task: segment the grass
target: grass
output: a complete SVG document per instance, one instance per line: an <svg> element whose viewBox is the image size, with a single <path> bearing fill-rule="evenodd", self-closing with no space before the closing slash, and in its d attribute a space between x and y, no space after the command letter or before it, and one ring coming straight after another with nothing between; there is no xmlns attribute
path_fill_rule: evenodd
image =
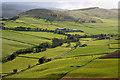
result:
<svg viewBox="0 0 120 80"><path fill-rule="evenodd" d="M3 39L2 40L2 57L8 56L9 55L13 52L17 51L17 50L31 47L31 45L27 44L14 41Z"/></svg>
<svg viewBox="0 0 120 80"><path fill-rule="evenodd" d="M85 33L81 32L67 32L66 34L76 35L75 34L81 35L85 35Z"/></svg>
<svg viewBox="0 0 120 80"><path fill-rule="evenodd" d="M53 22L53 24L59 27L71 29L76 29L84 31L85 34L88 34L86 33L91 34L111 34L109 33L114 34L118 34L118 20L116 19L102 19L103 21L103 23L81 23L83 24L78 23L65 21L66 22L58 21L60 22L55 21L57 22Z"/></svg>
<svg viewBox="0 0 120 80"><path fill-rule="evenodd" d="M60 38L58 39L62 38L65 38L67 36L63 35L56 34L49 32L29 32L23 31L19 31L19 33L21 33L31 35L40 37L52 39L55 38Z"/></svg>
<svg viewBox="0 0 120 80"><path fill-rule="evenodd" d="M44 56L44 57L49 58L53 58L64 53L69 50L70 50L70 47L66 47L68 48L60 46L55 48L50 48L49 50L49 47L46 51L38 53L34 53L22 55L19 56L21 56L34 57L40 58Z"/></svg>
<svg viewBox="0 0 120 80"><path fill-rule="evenodd" d="M22 78L20 77L25 78L53 78L54 79L59 78L65 73L71 70L76 68L76 66L79 66L84 64L90 60L92 58L89 56L85 56L87 57L81 57L73 58L75 57L62 59L57 59L47 63L39 65L29 70L19 74L10 76L7 78L14 78L12 77L17 78ZM70 66L74 66L75 67L70 67Z"/></svg>
<svg viewBox="0 0 120 80"><path fill-rule="evenodd" d="M66 75L65 77L80 78L80 77L83 78L87 78L85 77L90 78L88 77L92 78L96 78L94 77L99 78L118 78L118 59L98 59L89 64L85 66L71 72Z"/></svg>
<svg viewBox="0 0 120 80"><path fill-rule="evenodd" d="M3 36L1 37L6 38L11 39L11 40L24 43L27 44L34 45L38 45L43 42L49 42L51 41L43 38L40 38L35 36L27 35L18 33L14 31L7 30L3 30L2 32ZM19 37L18 38L18 36L19 36Z"/></svg>
<svg viewBox="0 0 120 80"><path fill-rule="evenodd" d="M50 22L45 22L45 20L43 19L38 19L30 17L22 17L18 19L17 18L16 22L23 22L30 25L35 27L42 28L47 29L45 28L52 30L57 29L55 28L60 28L58 27L53 25L52 26Z"/></svg>
<svg viewBox="0 0 120 80"><path fill-rule="evenodd" d="M65 73L69 73L64 77L73 77L77 78L84 77L119 77L117 76L118 70L117 72L118 67L117 60L119 59L97 59L94 61L83 67L79 67L87 63L94 58L96 58L105 55L104 53L109 53L114 51L118 49L109 49L108 45L110 40L105 39L107 40L99 40L93 41L88 43L86 47L77 47L79 48L73 50L58 58L46 63L39 65L36 66L28 70L18 74L9 76L6 78L51 78L57 80L55 79L61 78ZM3 23L5 23L5 27L21 27L19 26L25 27L29 27L34 28L32 27L42 28L46 28L51 30L55 30L57 28L61 28L76 29L84 31L84 33L78 32L68 32L68 34L76 34L83 35L88 34L86 35L95 34L118 34L118 24L117 19L100 19L105 23L82 23L84 24L77 23L70 21L56 21L52 22L53 24L49 22L45 22L45 20L43 19L38 19L30 17L20 17L20 18L14 21L8 21ZM53 38L63 38L67 36L45 32L31 32L6 30L2 30L3 36L2 37L3 41L3 56L6 56L15 51L19 49L26 48L38 45L41 43L46 42L51 42L52 37ZM3 73L11 73L14 69L18 69L18 71L20 71L27 68L29 64L30 65L34 65L38 63L38 59L28 58L24 58L27 57L31 57L42 58L40 57L52 58L56 57L62 54L71 49L75 43L71 43L71 46L67 47L65 46L69 45L66 43L61 46L54 48L50 48L43 52L37 53L26 54L22 54L17 57L13 60L2 64L3 69ZM116 48L118 45L118 40L112 39L109 43L117 43L115 44L110 44L110 46ZM86 41L93 39L91 38L81 38L80 40L82 44L83 43L88 42ZM82 13L79 15L87 15L83 13ZM24 57L19 57L21 56L26 56Z"/></svg>
<svg viewBox="0 0 120 80"><path fill-rule="evenodd" d="M3 22L6 24L5 27L21 27L19 26L27 27L31 27L31 28L35 27L42 28L46 29L46 28L51 30L55 30L57 28L65 28L72 29L76 29L84 31L84 33L79 33L81 32L77 33L68 33L71 34L78 34L82 35L87 34L110 34L108 33L114 34L118 34L118 23L117 19L103 19L101 20L105 23L81 23L83 24L72 22L74 21L53 21L52 24L49 22L45 22L45 20L43 19L38 19L30 17L22 17L20 18L15 21L11 21Z"/></svg>
<svg viewBox="0 0 120 80"><path fill-rule="evenodd" d="M110 48L115 48L116 49L120 48L120 44L110 44Z"/></svg>
<svg viewBox="0 0 120 80"><path fill-rule="evenodd" d="M38 59L33 59L29 58L31 59L27 58L16 57L14 60L7 62L2 64L2 73L9 73L13 72L13 69L18 69L16 70L20 71L24 69L28 68L28 65L32 65L30 66L37 64L38 63ZM8 67L8 65L9 65L9 66Z"/></svg>
<svg viewBox="0 0 120 80"><path fill-rule="evenodd" d="M34 28L34 27L28 24L23 23L14 21L8 21L4 22L5 26L5 27L11 28L20 27L22 26L23 27L29 27Z"/></svg>
<svg viewBox="0 0 120 80"><path fill-rule="evenodd" d="M63 56L61 57L70 57L75 56L84 55L97 54L109 53L114 51L118 49L109 49L108 45L107 47L108 41L109 40L96 40L98 41L93 41L89 43L88 43L86 47L78 47L77 49L73 50L70 52L69 52Z"/></svg>
<svg viewBox="0 0 120 80"><path fill-rule="evenodd" d="M67 36L50 33L48 32L49 33L45 32L32 32L18 31L4 30L2 32L3 36L2 34L3 39L2 40L3 44L2 42L3 46L2 50L3 49L2 51L3 57L10 55L11 53L20 49L22 49L32 47L36 45L40 45L38 44L45 42L50 42L50 44L52 40L50 39L57 38L63 38Z"/></svg>

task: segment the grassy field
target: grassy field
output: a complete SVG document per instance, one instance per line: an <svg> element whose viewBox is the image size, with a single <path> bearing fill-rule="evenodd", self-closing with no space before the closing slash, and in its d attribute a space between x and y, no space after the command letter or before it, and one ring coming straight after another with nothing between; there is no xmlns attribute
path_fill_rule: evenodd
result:
<svg viewBox="0 0 120 80"><path fill-rule="evenodd" d="M97 41L93 41L89 43L88 43L86 47L79 47L76 49L70 52L69 52L63 56L61 57L69 57L73 56L86 55L96 54L100 54L112 52L118 49L109 49L108 45L107 47L108 43L108 40L95 40Z"/></svg>
<svg viewBox="0 0 120 80"><path fill-rule="evenodd" d="M20 22L12 21L6 21L4 22L5 26L5 27L10 28L21 27L21 26L24 27L29 27L34 28L34 26L31 26L31 25Z"/></svg>
<svg viewBox="0 0 120 80"><path fill-rule="evenodd" d="M68 36L57 34L56 34L49 32L31 32L21 31L17 31L20 33L31 35L41 37L51 39L56 38L60 38L58 39L63 38L67 37Z"/></svg>
<svg viewBox="0 0 120 80"><path fill-rule="evenodd" d="M47 29L45 28L52 30L57 29L55 28L60 28L58 27L53 25L52 26L50 22L45 22L45 20L43 19L38 19L30 17L24 17L17 19L16 22L23 22L30 25L35 27L42 28Z"/></svg>
<svg viewBox="0 0 120 80"><path fill-rule="evenodd" d="M76 35L74 34L82 35L86 35L84 34L88 35L86 33L80 32L68 32L65 34L69 34L73 35L71 34Z"/></svg>
<svg viewBox="0 0 120 80"><path fill-rule="evenodd" d="M109 42L110 44L110 48L114 48L112 49L116 48L116 49L120 48L120 40L118 40L118 37L116 37L112 38Z"/></svg>
<svg viewBox="0 0 120 80"><path fill-rule="evenodd" d="M16 70L20 71L24 69L28 68L28 65L32 65L30 66L37 64L38 63L38 59L34 59L30 58L31 59L27 58L16 57L15 59L9 62L4 63L2 66L2 72L5 73L12 73L13 71L13 69L18 69ZM7 66L8 65L10 66Z"/></svg>
<svg viewBox="0 0 120 80"><path fill-rule="evenodd" d="M12 77L17 78L21 78L19 77L26 78L31 78L29 77L34 78L53 78L54 79L59 78L64 74L69 71L75 69L76 67L84 64L90 60L91 60L91 57L89 56L85 57L80 57L76 58L72 57L72 58L61 59L57 59L47 63L40 65L37 66L31 69L20 74L16 75L9 76L10 78L14 78ZM70 66L75 66L73 67Z"/></svg>
<svg viewBox="0 0 120 80"><path fill-rule="evenodd" d="M78 77L84 78L91 77L92 78L96 78L94 77L99 78L118 78L118 59L98 59L89 64L85 66L75 70L67 74L65 77L69 77L70 79L70 77L75 78L80 78Z"/></svg>
<svg viewBox="0 0 120 80"><path fill-rule="evenodd" d="M9 55L11 55L9 54L20 49L22 49L32 47L36 45L38 45L43 42L50 42L51 44L51 39L56 38L63 38L67 36L50 33L44 32L31 32L17 31L3 30L2 33L3 40L2 38L2 40L3 44L2 42L3 47L2 54L3 52L3 57Z"/></svg>
<svg viewBox="0 0 120 80"><path fill-rule="evenodd" d="M100 77L117 77L117 72L118 71L114 71L114 73L109 73L111 72L113 72L109 70L111 69L115 69L117 70L117 66L116 60L118 59L110 59L106 60L98 59L94 62L87 64L91 66L85 66L85 70L84 67L80 68L78 67L87 63L91 60L97 57L99 57L104 55L106 55L101 53L105 53L110 51L108 50L107 52L107 48L104 48L102 47L108 44L106 42L109 40L97 40L99 41L94 41L89 43L87 47L84 47L84 51L82 47L81 49L80 47L64 55L60 58L59 59L55 59L50 62L35 66L35 67L23 72L16 75L12 75L7 77L10 78L21 78L19 77L26 78L52 78L56 80L59 78L60 78L66 73L70 73L65 76L66 77ZM29 65L32 65L38 63L38 59L34 59L21 57L17 57L15 60L11 61L12 67L10 67L7 69L6 69L7 67L5 67L3 71L6 72L13 72L11 71L15 68L17 68L19 72L20 71L25 68ZM52 58L62 54L70 49L70 47L68 48L66 48L62 46L59 47L51 49L48 49L44 52L28 54L20 55L21 56L30 57L34 57L39 58L45 56L43 57ZM17 62L19 62L19 64L25 65L24 67L18 66L14 66L18 63ZM3 64L3 67L11 63L8 62ZM22 60L21 61L23 60L26 59L24 63L18 61ZM104 66L99 67L103 62ZM30 59L32 62L33 63L29 63ZM80 55L87 55L85 56L78 56ZM88 39L84 39L86 40L90 40L89 37ZM95 50L97 51L93 52L93 49ZM79 54L80 51L83 54ZM100 71L104 73L102 73L96 71ZM83 75L79 76L79 73ZM90 54L95 54L93 55L88 55ZM108 66L112 66L108 68L107 68ZM103 72L105 71L109 71L109 72ZM99 54L101 55L96 55ZM70 58L65 58L68 57ZM100 63L99 65L97 64ZM90 68L93 67L92 69ZM94 69L96 70L91 70ZM114 51L113 49L112 51ZM27 65L26 63L27 61ZM104 43L106 44L103 44ZM95 47L92 47L93 46ZM73 57L74 56L76 57ZM110 62L112 63L109 63ZM96 65L98 66L95 66ZM111 75L113 76L110 76Z"/></svg>
<svg viewBox="0 0 120 80"><path fill-rule="evenodd" d="M38 53L34 53L22 55L19 56L21 56L34 57L40 58L44 56L44 57L49 58L53 58L64 53L70 49L70 47L65 47L59 46L59 47L47 49L46 51Z"/></svg>
<svg viewBox="0 0 120 80"><path fill-rule="evenodd" d="M24 57L18 57L13 60L9 62L3 63L2 67L3 65L4 69L3 67L3 73L9 73L11 70L11 73L13 69L16 68L20 71L21 70L28 67L28 65L32 65L30 66L37 64L38 63L38 59L32 59L35 58L40 58L44 56L44 57L49 58L53 58L61 54L62 54L70 49L68 46L68 48L60 46L61 47L59 47L48 49L46 51L38 53L24 54L18 55L21 56L26 56ZM26 57L34 57L32 58L24 58ZM12 65L10 66L8 67L10 68L7 68L8 66L6 65ZM17 48L12 48L14 49L18 48L16 47ZM19 64L21 65L16 65ZM10 51L9 49L8 51Z"/></svg>
<svg viewBox="0 0 120 80"><path fill-rule="evenodd" d="M51 41L43 38L41 38L34 36L22 34L12 31L8 30L4 30L3 32L2 30L2 34L3 36L1 37L6 38L20 42L27 43L25 44L38 45L40 43L49 41ZM19 36L19 37L18 38L18 36Z"/></svg>
<svg viewBox="0 0 120 80"><path fill-rule="evenodd" d="M72 29L76 29L84 31L85 33L94 34L102 34L100 33L106 34L110 34L108 33L114 34L118 34L118 20L116 19L103 19L103 23L81 23L83 24L72 22L66 22L68 21L64 22L61 21L57 22L53 22L53 24L59 27L67 28Z"/></svg>
<svg viewBox="0 0 120 80"><path fill-rule="evenodd" d="M58 80L58 79L67 77L68 78L81 78L79 77L85 78L94 77L111 78L117 78L118 76L118 60L117 58L111 59L99 59L97 58L108 54L117 50L118 50L119 42L118 37L115 37L111 39L96 40L92 38L80 38L80 41L82 44L87 43L87 46L83 47L72 48L76 45L77 42L71 42L69 47L67 42L62 45L54 48L46 48L46 51L37 53L21 54L19 55L14 59L10 61L6 62L2 64L3 69L2 70L3 75L14 72L13 71L13 69L17 69L19 73L17 74L13 74L6 77L9 78L43 78L47 79L52 78L52 80ZM50 13L49 14L45 13L45 14L43 12L39 13L39 9L38 11L36 8L37 12L34 12L30 11L28 16L27 17L25 13L20 15L20 18L13 20L4 21L3 23L5 24L4 26L9 28L22 27L38 28L42 28L50 30L55 30L56 28L60 28L75 29L85 31L83 32L65 32L68 34L90 35L105 34L118 34L118 22L115 15L114 14L114 19L109 12L112 12L109 10L98 9L101 11L105 11L105 12L101 14L106 14L103 16L97 12L95 12L99 10L97 9L93 10L93 12L89 11L88 12L84 11L74 11L62 12L59 14L60 11L55 11L54 9L52 13L52 11L43 9L42 11L46 11ZM11 53L20 49L26 49L24 48L34 47L44 42L48 42L52 43L52 39L55 38L59 38L59 39L63 38L67 38L68 37L64 35L56 34L49 32L43 32L23 31L3 30L2 31L2 46L3 44L2 53L3 57L5 57L11 54ZM86 18L91 17L97 19L99 19L103 21L103 23L76 23L74 20L73 22L71 17L68 17L67 12L68 14L76 19L81 16L84 17L86 16ZM41 57L51 58L53 60L52 61L38 65L36 65ZM57 16L56 20L51 21L53 22L47 21L45 20L50 17ZM27 69L29 65L33 66L34 64L34 67ZM26 69L26 70L22 72L19 72L25 69ZM37 18L34 18L36 15L37 13ZM44 19L45 16L47 16L48 17ZM51 20L56 18L52 18L49 20ZM92 14L94 12L97 14ZM40 17L41 17L41 19L37 19ZM44 16L40 16L43 14ZM104 18L102 17L107 16Z"/></svg>
<svg viewBox="0 0 120 80"><path fill-rule="evenodd" d="M100 33L106 34L110 34L108 33L114 34L118 34L118 26L117 28L118 24L118 20L116 19L102 19L103 23L77 23L70 21L53 21L52 24L49 22L45 22L45 20L43 19L38 19L30 17L22 17L14 21L8 21L3 23L5 23L5 27L21 27L19 26L25 27L29 27L33 28L35 27L42 28L46 29L46 28L51 30L55 30L57 28L65 28L72 29L76 29L84 31L84 33L78 33L81 35L88 34L86 33L93 34L102 34ZM69 34L71 34L70 32ZM74 34L73 32L72 34Z"/></svg>
<svg viewBox="0 0 120 80"><path fill-rule="evenodd" d="M2 57L8 56L9 55L13 52L17 51L17 50L26 48L33 47L31 45L27 44L14 41L5 39L2 39Z"/></svg>

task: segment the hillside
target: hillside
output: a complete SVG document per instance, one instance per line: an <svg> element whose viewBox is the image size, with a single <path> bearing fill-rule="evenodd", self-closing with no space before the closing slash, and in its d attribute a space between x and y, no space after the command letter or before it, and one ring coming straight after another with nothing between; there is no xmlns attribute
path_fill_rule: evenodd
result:
<svg viewBox="0 0 120 80"><path fill-rule="evenodd" d="M51 21L49 22L56 21L72 21L80 23L97 23L95 22L99 23L103 23L102 20L92 17L84 15L81 15L81 12L75 13L77 12L70 13L72 12L66 11L64 12L55 10L45 9L34 9L27 11L20 14L18 15L23 16L25 16L32 17L40 19L46 19L46 21Z"/></svg>
<svg viewBox="0 0 120 80"><path fill-rule="evenodd" d="M44 9L31 9L33 10L29 10L18 15L23 16L32 17L40 19L46 19L46 21L72 21L75 19L71 17L70 18L69 14L65 13L61 11L54 10Z"/></svg>
<svg viewBox="0 0 120 80"><path fill-rule="evenodd" d="M76 19L76 17L86 16L93 17L101 18L104 19L102 18L108 19L117 18L118 14L118 13L117 9L105 9L97 7L94 7L92 8L80 9L67 11L67 13L71 14L72 17L73 15Z"/></svg>

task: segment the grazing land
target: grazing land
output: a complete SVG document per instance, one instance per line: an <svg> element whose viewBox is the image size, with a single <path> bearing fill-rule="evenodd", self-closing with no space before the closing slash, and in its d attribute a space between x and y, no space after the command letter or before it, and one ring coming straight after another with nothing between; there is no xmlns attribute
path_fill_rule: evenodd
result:
<svg viewBox="0 0 120 80"><path fill-rule="evenodd" d="M67 78L118 78L118 63L119 57L113 57L117 51L119 55L119 49L120 49L119 45L120 35L118 35L118 27L117 10L104 9L100 8L89 8L87 9L82 9L66 11L61 12L61 11L45 9L35 9L29 10L13 17L7 18L3 18L3 21L1 22L2 26L2 46L3 44L2 51L2 77L5 78L43 78L46 80L52 79L53 80L57 80ZM105 56L111 56L114 58L109 58Z"/></svg>

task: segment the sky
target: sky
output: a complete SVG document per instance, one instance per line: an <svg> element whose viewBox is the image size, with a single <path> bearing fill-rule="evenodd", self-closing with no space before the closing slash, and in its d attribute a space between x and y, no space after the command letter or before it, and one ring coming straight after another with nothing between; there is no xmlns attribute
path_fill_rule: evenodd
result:
<svg viewBox="0 0 120 80"><path fill-rule="evenodd" d="M98 7L108 9L118 8L118 4L119 0L2 0L2 2L37 2L35 3L39 4L44 7L45 6L46 7L50 7L62 9L67 9L71 10L74 9L78 9L92 7Z"/></svg>

